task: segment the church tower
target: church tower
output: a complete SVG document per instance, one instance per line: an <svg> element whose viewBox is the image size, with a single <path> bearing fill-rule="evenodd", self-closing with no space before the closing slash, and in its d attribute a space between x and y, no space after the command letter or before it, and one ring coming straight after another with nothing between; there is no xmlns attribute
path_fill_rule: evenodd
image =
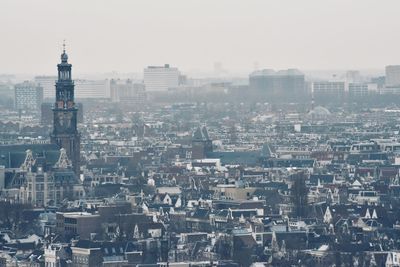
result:
<svg viewBox="0 0 400 267"><path fill-rule="evenodd" d="M71 69L72 65L68 63L68 56L65 50L65 42L64 47L61 57L61 63L57 65L58 71L58 79L56 83L56 99L53 111L54 118L53 123L53 131L51 135L51 142L57 144L59 147L64 148L68 157L72 162L72 166L75 174L79 176L80 164L80 135L77 130L77 108L74 101L74 83L71 76Z"/></svg>

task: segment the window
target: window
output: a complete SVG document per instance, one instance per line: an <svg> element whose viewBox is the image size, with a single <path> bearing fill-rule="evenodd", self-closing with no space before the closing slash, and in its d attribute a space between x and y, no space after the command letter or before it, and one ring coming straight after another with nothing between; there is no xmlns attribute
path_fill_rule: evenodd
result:
<svg viewBox="0 0 400 267"><path fill-rule="evenodd" d="M256 237L256 241L258 242L262 240L262 238L261 234L257 234Z"/></svg>

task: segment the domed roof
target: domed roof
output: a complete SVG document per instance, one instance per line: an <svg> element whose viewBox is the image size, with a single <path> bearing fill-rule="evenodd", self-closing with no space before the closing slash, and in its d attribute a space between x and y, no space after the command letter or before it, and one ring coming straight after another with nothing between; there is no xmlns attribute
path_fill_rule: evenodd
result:
<svg viewBox="0 0 400 267"><path fill-rule="evenodd" d="M68 59L68 55L66 53L64 49L62 56L61 54L61 61L67 63Z"/></svg>
<svg viewBox="0 0 400 267"><path fill-rule="evenodd" d="M317 106L308 113L310 115L324 116L328 116L332 114L331 113L327 108L321 106Z"/></svg>

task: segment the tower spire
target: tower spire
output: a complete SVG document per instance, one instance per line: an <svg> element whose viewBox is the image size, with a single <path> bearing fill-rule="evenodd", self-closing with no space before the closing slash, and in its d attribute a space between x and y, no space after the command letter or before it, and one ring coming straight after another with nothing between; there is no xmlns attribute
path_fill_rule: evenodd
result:
<svg viewBox="0 0 400 267"><path fill-rule="evenodd" d="M63 43L63 53L61 55L61 63L66 63L67 65L68 61L68 56L66 52L66 43L64 38Z"/></svg>
<svg viewBox="0 0 400 267"><path fill-rule="evenodd" d="M53 110L53 131L51 135L52 144L53 142L63 149L60 154L62 155L57 166L63 168L68 165L71 160L73 169L77 175L79 175L80 147L80 136L77 127L77 109L74 100L74 83L72 79L71 71L72 65L68 63L68 56L66 52L65 39L63 42L63 52L61 55L61 62L57 64L58 74L58 79L56 83L56 95L55 104Z"/></svg>

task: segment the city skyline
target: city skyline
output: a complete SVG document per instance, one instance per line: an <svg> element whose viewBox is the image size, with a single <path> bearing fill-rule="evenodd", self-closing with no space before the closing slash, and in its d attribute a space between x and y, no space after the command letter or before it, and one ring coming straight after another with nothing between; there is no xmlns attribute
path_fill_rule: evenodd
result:
<svg viewBox="0 0 400 267"><path fill-rule="evenodd" d="M124 0L106 1L2 0L0 4L1 37L0 64L0 267L281 267L334 267L338 266L383 267L400 266L400 62L398 51L400 40L395 34L400 28L397 17L400 2L368 0L237 1L233 0Z"/></svg>
<svg viewBox="0 0 400 267"><path fill-rule="evenodd" d="M351 69L382 69L386 66L400 62L400 57L396 52L400 42L394 35L400 27L396 20L396 11L400 5L397 1L387 1L383 4L377 1L318 1L310 0L298 2L284 1L253 1L250 5L243 1L220 1L211 3L188 1L119 1L115 2L97 1L80 2L71 0L65 5L46 0L32 2L5 0L0 5L0 23L7 26L0 29L1 37L11 41L2 43L0 73L53 74L54 63L50 60L58 55L62 48L62 41L66 39L67 49L72 52L77 73L126 72L141 73L146 66L169 64L185 71L212 71L216 62L222 63L222 68L235 72L252 72L256 64L261 68L314 70Z"/></svg>

